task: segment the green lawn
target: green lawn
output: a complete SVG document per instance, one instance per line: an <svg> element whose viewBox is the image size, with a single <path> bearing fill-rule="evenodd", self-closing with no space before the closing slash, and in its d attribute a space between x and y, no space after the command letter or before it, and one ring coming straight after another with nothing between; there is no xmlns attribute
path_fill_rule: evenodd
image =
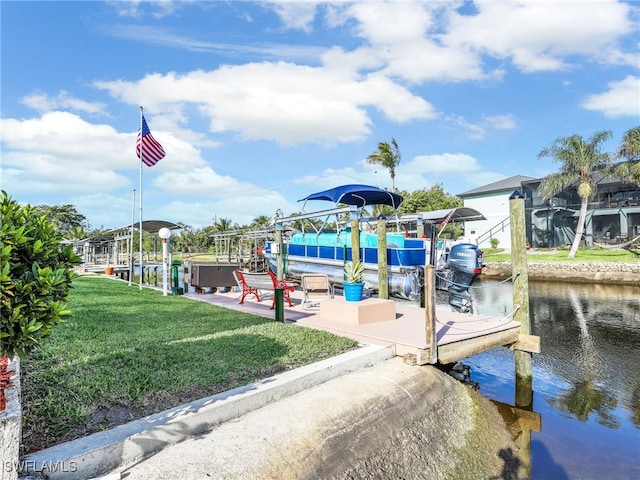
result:
<svg viewBox="0 0 640 480"><path fill-rule="evenodd" d="M86 276L75 279L68 303L73 313L69 319L55 328L52 335L41 348L22 361L23 447L25 452L46 447L197 399L254 382L279 372L312 363L357 348L357 342L324 332L278 322L271 319L226 309L180 296L163 296L160 292L104 278Z"/></svg>
<svg viewBox="0 0 640 480"><path fill-rule="evenodd" d="M555 251L551 250L533 249L528 251L527 258L529 262L557 262L592 263L637 263L640 259L640 250L626 249L615 249L607 250L606 249L579 249L574 258L568 258L568 249ZM483 258L484 262L509 262L513 259L510 253L505 253L503 249L492 249L483 249Z"/></svg>

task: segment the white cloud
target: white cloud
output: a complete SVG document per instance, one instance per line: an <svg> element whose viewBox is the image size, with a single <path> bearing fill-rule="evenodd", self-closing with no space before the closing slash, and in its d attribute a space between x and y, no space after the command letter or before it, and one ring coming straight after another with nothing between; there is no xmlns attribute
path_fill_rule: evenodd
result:
<svg viewBox="0 0 640 480"><path fill-rule="evenodd" d="M509 114L504 115L486 116L483 117L483 123L488 126L495 129L500 130L509 130L517 128L517 123L513 115Z"/></svg>
<svg viewBox="0 0 640 480"><path fill-rule="evenodd" d="M44 93L35 92L22 98L21 103L40 112L45 112L53 110L59 110L70 109L77 112L82 112L92 114L106 114L106 104L98 102L88 102L77 98L70 94L66 91L62 90L55 96L50 96Z"/></svg>
<svg viewBox="0 0 640 480"><path fill-rule="evenodd" d="M2 163L3 167L2 176L3 186L14 195L45 194L83 195L98 192L108 193L122 189L136 188L123 171L139 171L140 163L135 154L135 144L136 132L121 133L108 125L92 124L71 113L54 111L37 118L23 120L3 119L0 124L0 131L3 147ZM202 166L204 162L199 153L192 145L170 133L159 130L153 134L164 146L168 156L151 169L144 167L146 176L153 178L157 174ZM109 210L113 205L105 204Z"/></svg>
<svg viewBox="0 0 640 480"><path fill-rule="evenodd" d="M271 7L278 15L286 28L300 30L307 32L312 31L312 24L316 15L316 6L322 2L309 0L279 0L281 1L270 2Z"/></svg>
<svg viewBox="0 0 640 480"><path fill-rule="evenodd" d="M442 37L445 44L459 48L465 47L503 59L510 58L519 69L525 72L563 69L568 67L564 59L571 55L581 55L598 59L604 63L610 63L612 58L619 60L621 56L617 43L621 36L633 32L634 28L629 15L630 5L610 0L586 3L575 1L552 2L533 0L520 0L516 2L499 2L491 0L476 0L474 4L478 12L472 15L464 15L450 10L450 30Z"/></svg>
<svg viewBox="0 0 640 480"><path fill-rule="evenodd" d="M214 71L196 71L181 75L174 73L149 75L136 82L117 81L95 83L95 87L107 90L111 95L127 103L135 104L139 102L155 111L162 111L182 103L198 105L199 112L209 117L212 132L238 132L241 138L247 140L274 140L283 145L311 142L328 145L359 140L368 136L371 120L366 108L376 108L393 120L401 122L434 117L433 107L422 98L413 94L407 89L383 77L373 76L363 80L356 79L342 69L302 66L283 62L273 63L264 62L233 66L224 66Z"/></svg>
<svg viewBox="0 0 640 480"><path fill-rule="evenodd" d="M582 106L585 110L598 111L610 118L630 116L636 119L640 118L640 77L630 75L621 81L608 83L609 90L599 94L595 94L588 97L583 101Z"/></svg>
<svg viewBox="0 0 640 480"><path fill-rule="evenodd" d="M459 153L443 153L445 154L425 155L421 155L417 156L405 164L400 164L399 171L401 169L416 175L447 174L473 173L483 169L477 159L467 154Z"/></svg>
<svg viewBox="0 0 640 480"><path fill-rule="evenodd" d="M138 169L138 162L135 152L135 144L136 132L120 133L109 125L89 123L73 113L53 111L36 118L22 120L10 119L3 119L0 124L2 128L0 133L6 152L3 156L3 164L32 170L31 162L25 162L18 156L23 152L40 159L41 167L46 167L50 170L65 169L69 172L92 171L96 169ZM160 130L153 130L153 135L163 146L168 156L153 168L160 171L180 168L202 166L204 162L193 145L175 137L173 133Z"/></svg>
<svg viewBox="0 0 640 480"><path fill-rule="evenodd" d="M181 0L178 2L174 0L108 0L107 3L113 7L120 16L140 18L149 10L150 15L156 18L161 18L173 14L178 6L182 4L191 3L191 0Z"/></svg>
<svg viewBox="0 0 640 480"><path fill-rule="evenodd" d="M467 137L476 140L481 140L485 138L488 132L492 130L509 130L517 128L517 123L515 117L511 114L502 114L504 115L487 116L483 116L481 121L477 123L473 123L469 121L462 116L447 116L446 120L462 131Z"/></svg>
<svg viewBox="0 0 640 480"><path fill-rule="evenodd" d="M457 189L448 193L455 195L469 188L493 182L505 177L504 174L486 171L477 158L465 153L443 153L432 155L418 155L409 161L401 163L396 170L396 186L401 189L411 191L430 187L437 183L457 185Z"/></svg>

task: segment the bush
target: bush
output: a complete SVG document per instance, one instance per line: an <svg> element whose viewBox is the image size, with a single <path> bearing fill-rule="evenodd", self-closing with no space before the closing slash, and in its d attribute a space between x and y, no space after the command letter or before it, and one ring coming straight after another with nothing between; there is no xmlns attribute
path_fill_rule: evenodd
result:
<svg viewBox="0 0 640 480"><path fill-rule="evenodd" d="M0 357L4 356L25 355L40 344L42 340L49 336L54 326L70 313L66 308L65 301L75 274L72 268L81 262L70 245L62 246L62 236L46 217L35 215L30 205L21 206L2 191L0 202L0 217L2 221L0 228Z"/></svg>
<svg viewBox="0 0 640 480"><path fill-rule="evenodd" d="M499 239L494 237L493 236L490 240L491 247L494 249L496 249L499 243Z"/></svg>

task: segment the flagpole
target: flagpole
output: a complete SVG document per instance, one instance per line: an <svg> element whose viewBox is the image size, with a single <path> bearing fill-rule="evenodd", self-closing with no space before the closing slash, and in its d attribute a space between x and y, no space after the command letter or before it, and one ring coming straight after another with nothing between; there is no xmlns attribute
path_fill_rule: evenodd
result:
<svg viewBox="0 0 640 480"><path fill-rule="evenodd" d="M129 252L129 274L128 285L131 286L132 282L134 269L133 265L134 261L134 238L133 233L134 231L135 215L136 191L137 190L133 189L132 212L130 231Z"/></svg>
<svg viewBox="0 0 640 480"><path fill-rule="evenodd" d="M144 107L140 106L140 131L141 139L140 146L139 185L140 190L139 213L139 243L140 265L140 269L139 290L142 290L142 286L143 274L144 271L143 266L143 230L142 226L143 224L142 189L142 165L144 156L143 155L143 144L142 140L143 130L143 108Z"/></svg>

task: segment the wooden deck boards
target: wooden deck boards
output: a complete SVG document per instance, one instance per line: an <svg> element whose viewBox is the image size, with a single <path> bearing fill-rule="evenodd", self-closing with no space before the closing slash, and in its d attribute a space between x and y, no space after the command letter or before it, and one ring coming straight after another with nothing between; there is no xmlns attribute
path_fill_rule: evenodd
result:
<svg viewBox="0 0 640 480"><path fill-rule="evenodd" d="M428 358L428 348L425 337L425 309L403 302L396 302L396 319L358 325L321 317L318 309L301 309L301 292L292 292L293 307L285 306L285 321L308 327L326 331L350 338L363 343L395 347L396 356L414 355L418 364L426 363L422 358ZM477 353L513 343L518 339L520 324L507 317L495 317L483 315L469 315L450 311L443 308L436 308L438 357L439 363L449 363ZM269 317L274 317L274 310L270 310L271 298L266 298L260 303L245 299L244 305L239 305L239 294L234 292L220 294L188 294L190 297L227 307Z"/></svg>

